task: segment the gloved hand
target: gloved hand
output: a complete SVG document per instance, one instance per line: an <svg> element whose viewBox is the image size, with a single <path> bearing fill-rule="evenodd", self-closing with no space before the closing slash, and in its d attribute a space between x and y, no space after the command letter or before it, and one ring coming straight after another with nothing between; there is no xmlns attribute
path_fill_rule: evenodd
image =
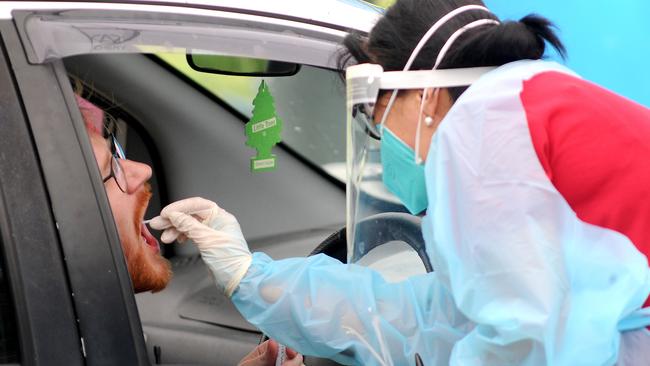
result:
<svg viewBox="0 0 650 366"><path fill-rule="evenodd" d="M186 238L193 240L198 247L202 258L212 272L218 286L229 298L235 290L246 273L252 260L252 256L235 217L221 208L214 202L198 197L194 197L175 202L165 207L158 216L151 220L149 225L155 230L164 230L161 236L161 242L170 243L177 239L182 242Z"/></svg>
<svg viewBox="0 0 650 366"><path fill-rule="evenodd" d="M274 340L269 340L259 345L244 358L240 362L237 366L275 366L278 352L279 350L279 345ZM287 359L282 364L282 366L303 366L303 356L288 348L286 348L286 353Z"/></svg>

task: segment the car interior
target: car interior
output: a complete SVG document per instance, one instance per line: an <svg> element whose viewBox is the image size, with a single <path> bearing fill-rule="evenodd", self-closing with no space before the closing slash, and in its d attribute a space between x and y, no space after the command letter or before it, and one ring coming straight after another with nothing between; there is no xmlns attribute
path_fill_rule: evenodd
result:
<svg viewBox="0 0 650 366"><path fill-rule="evenodd" d="M237 216L252 251L263 251L275 259L307 255L329 235L345 225L345 188L341 177L327 171L339 172L345 161L344 84L335 70L303 65L293 76L267 76L199 75L204 84L194 81L184 54L111 54L74 56L63 60L69 76L82 84L82 95L106 111L117 123L117 135L129 159L149 164L154 171L150 184L154 193L145 218L152 218L168 203L191 196L201 196L216 202ZM164 255L172 261L174 276L168 288L158 294L144 293L136 297L150 358L153 363L235 364L260 341L261 333L243 319L227 298L220 294L192 244L164 245ZM277 162L277 170L270 172L251 172L249 161L256 151L245 145L244 125L250 118L257 89L262 79L267 83L274 99L277 115L283 122L283 142L273 149Z"/></svg>
<svg viewBox="0 0 650 366"><path fill-rule="evenodd" d="M150 182L153 195L144 219L154 218L166 204L188 197L201 196L217 203L236 216L252 252L261 251L276 259L324 253L345 261L346 185L346 114L345 85L337 67L336 56L344 31L282 20L256 19L247 15L239 18L219 13L219 21L189 14L114 12L72 11L41 16L17 12L15 16L31 46L26 49L27 57L36 63L61 59L74 91L104 110L128 159L148 164L153 172ZM148 354L151 364L234 365L264 339L260 331L243 319L229 300L219 292L193 244L174 243L162 246L162 254L171 261L174 276L166 289L158 293L142 293L135 296ZM257 152L246 143L245 124L252 118L261 83L268 85L277 119L282 121L282 141L272 148L277 163L273 171L252 172L251 161ZM422 248L414 250L408 245L387 251L372 244L363 264L392 267L402 277L431 270ZM366 192L377 204L377 211L406 211L379 182ZM404 222L412 234L422 240L418 222L409 217ZM324 366L333 362L307 357L304 363ZM377 219L368 225L371 231L385 222Z"/></svg>
<svg viewBox="0 0 650 366"><path fill-rule="evenodd" d="M166 204L186 197L199 196L215 201L237 217L252 251L263 251L276 260L324 252L345 262L345 248L327 252L326 239L332 236L343 237L340 231L345 225L345 115L344 84L336 70L300 64L296 72L289 75L226 75L193 70L184 54L111 54L74 56L64 59L65 69L83 96L107 112L128 159L146 163L152 167L153 174L150 182L153 194L145 219L155 217ZM163 245L163 254L171 261L174 276L167 288L161 292L136 294L136 298L150 359L153 364L235 364L261 341L262 334L244 319L228 299L217 290L195 247L191 244ZM263 79L272 93L277 115L283 122L283 141L273 149L277 162L277 170L269 172L252 172L249 164L256 151L247 145L243 127L251 117L258 88ZM416 252L402 242L369 251L362 263L400 276L395 280L426 271ZM328 365L332 361L307 358L310 365ZM393 199L377 199L377 205L396 206ZM419 235L419 222L411 229ZM406 242L418 241L405 238Z"/></svg>

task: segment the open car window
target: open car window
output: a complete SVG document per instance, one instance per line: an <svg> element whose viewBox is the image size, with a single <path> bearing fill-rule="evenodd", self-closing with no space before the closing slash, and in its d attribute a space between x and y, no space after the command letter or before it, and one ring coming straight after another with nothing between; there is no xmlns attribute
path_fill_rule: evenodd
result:
<svg viewBox="0 0 650 366"><path fill-rule="evenodd" d="M345 222L345 192L341 183L345 181L345 87L336 70L336 53L347 27L329 27L323 22L303 21L203 9L177 9L173 6L120 4L101 10L102 4L73 3L68 10L44 9L15 11L15 22L25 43L25 54L33 64L51 63L65 68L65 72L83 83L83 97L110 114L118 126L114 136L124 149L128 159L149 165L153 171L152 188L154 197L142 219L154 217L166 203L192 196L200 196L214 201L236 216L252 251L262 251L277 259L307 255ZM193 245L171 244L164 254L171 260L174 276L171 283L159 294L139 293L136 299L149 357L155 364L235 364L259 342L259 331L244 320L233 306L217 290L202 264ZM268 85L277 117L282 120L282 145L272 148L278 163L276 171L259 174L250 171L250 161L256 154L255 149L246 145L245 124L253 115L254 103L262 80ZM294 75L261 77L219 75L192 71L186 55L201 52L211 55L252 58L297 64L301 67ZM95 174L96 182L105 177Z"/></svg>
<svg viewBox="0 0 650 366"><path fill-rule="evenodd" d="M347 33L337 27L329 27L313 22L299 22L277 18L243 14L228 14L224 12L180 9L173 15L167 7L147 7L147 14L135 5L115 6L100 11L91 9L74 9L63 12L15 12L19 27L28 40L27 55L30 61L37 63L82 54L111 54L140 53L155 54L170 65L240 113L245 118L250 116L254 97L261 79L253 77L216 75L191 71L185 57L189 53L202 53L234 57L251 57L264 60L295 63L301 65L300 71L293 76L265 78L274 98L278 116L284 122L283 141L288 147L310 162L341 182L345 181L345 88L336 71L337 63L336 57L340 43ZM369 28L378 13L365 4L350 1L345 3L347 15L356 17L357 26Z"/></svg>

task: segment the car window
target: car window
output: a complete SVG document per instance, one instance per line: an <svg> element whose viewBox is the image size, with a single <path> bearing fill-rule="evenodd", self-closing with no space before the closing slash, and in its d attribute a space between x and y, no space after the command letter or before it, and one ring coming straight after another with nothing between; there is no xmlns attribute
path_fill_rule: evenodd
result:
<svg viewBox="0 0 650 366"><path fill-rule="evenodd" d="M15 323L15 313L13 308L12 297L10 293L5 268L5 260L3 251L0 249L0 363L11 363L18 362L19 358L18 339L17 331ZM2 239L0 236L0 248L3 248Z"/></svg>
<svg viewBox="0 0 650 366"><path fill-rule="evenodd" d="M245 120L252 118L253 104L260 84L263 80L267 83L272 96L277 115L283 121L282 138L286 145L339 181L345 181L345 163L346 159L345 134L345 87L337 72L332 70L306 65L302 65L298 73L291 76L263 77L221 75L196 71L190 67L184 54L174 53L158 53L159 58L241 114Z"/></svg>

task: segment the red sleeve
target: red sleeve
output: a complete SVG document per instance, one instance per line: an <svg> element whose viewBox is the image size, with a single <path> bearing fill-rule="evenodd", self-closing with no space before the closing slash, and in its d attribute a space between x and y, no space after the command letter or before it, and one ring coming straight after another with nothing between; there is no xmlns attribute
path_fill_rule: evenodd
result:
<svg viewBox="0 0 650 366"><path fill-rule="evenodd" d="M555 187L566 200L581 220L591 224L615 230L627 236L643 254L650 255L650 109L622 97L584 80L558 72L545 72L525 81L521 96L536 154L547 175Z"/></svg>

